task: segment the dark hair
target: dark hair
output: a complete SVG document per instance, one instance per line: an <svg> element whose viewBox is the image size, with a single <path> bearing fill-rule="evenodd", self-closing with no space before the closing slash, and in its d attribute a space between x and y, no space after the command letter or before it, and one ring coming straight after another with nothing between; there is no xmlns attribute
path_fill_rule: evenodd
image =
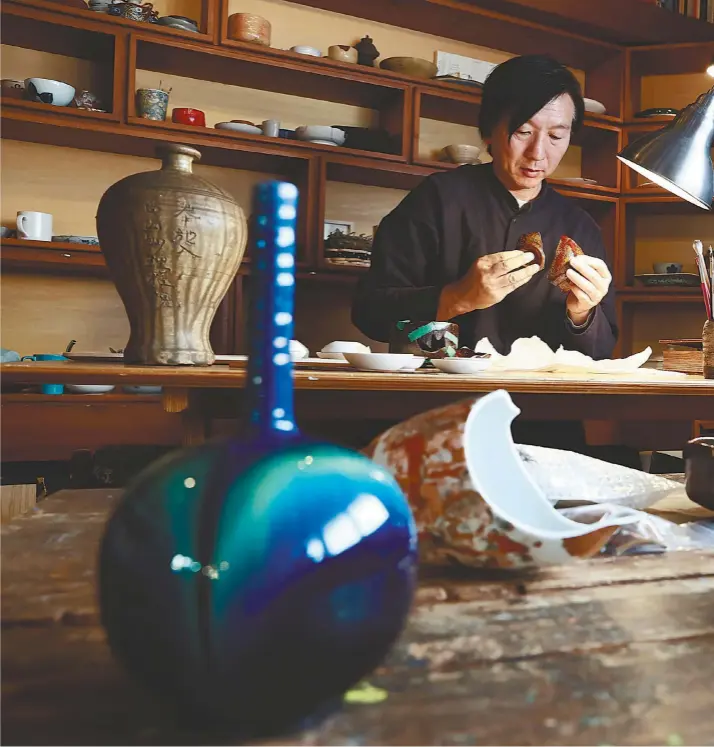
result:
<svg viewBox="0 0 714 747"><path fill-rule="evenodd" d="M510 136L549 102L563 94L569 94L576 108L572 127L574 132L578 131L584 116L584 102L580 84L569 69L548 55L527 55L512 58L494 68L487 78L483 87L482 102L479 119L479 127L482 138L489 138L498 124L507 116Z"/></svg>

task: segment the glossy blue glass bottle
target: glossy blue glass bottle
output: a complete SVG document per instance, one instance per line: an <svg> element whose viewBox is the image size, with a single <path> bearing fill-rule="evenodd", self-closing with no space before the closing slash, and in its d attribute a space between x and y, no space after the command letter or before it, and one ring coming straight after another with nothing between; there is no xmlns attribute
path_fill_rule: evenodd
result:
<svg viewBox="0 0 714 747"><path fill-rule="evenodd" d="M302 437L294 420L292 374L289 344L293 329L297 188L282 181L259 184L254 195L255 236L248 392L251 404L250 422L240 436L179 451L147 469L131 484L107 526L100 553L100 598L102 619L112 649L133 674L174 706L179 717L200 728L229 729L247 739L283 732L325 712L343 693L380 663L403 627L412 600L416 573L416 531L408 505L393 476L357 452Z"/></svg>

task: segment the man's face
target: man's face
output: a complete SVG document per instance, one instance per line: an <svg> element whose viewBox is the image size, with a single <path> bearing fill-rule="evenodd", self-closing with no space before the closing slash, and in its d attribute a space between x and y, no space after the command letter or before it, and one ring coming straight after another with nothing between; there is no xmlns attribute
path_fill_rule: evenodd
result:
<svg viewBox="0 0 714 747"><path fill-rule="evenodd" d="M538 187L541 182L555 171L569 146L575 109L572 98L567 94L563 94L547 104L509 138L507 118L500 122L489 141L495 172L507 189L514 191Z"/></svg>

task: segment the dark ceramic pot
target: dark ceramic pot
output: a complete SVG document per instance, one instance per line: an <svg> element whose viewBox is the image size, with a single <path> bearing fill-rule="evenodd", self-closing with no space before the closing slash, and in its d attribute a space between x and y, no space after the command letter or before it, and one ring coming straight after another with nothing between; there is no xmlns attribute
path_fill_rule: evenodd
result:
<svg viewBox="0 0 714 747"><path fill-rule="evenodd" d="M704 507L714 511L714 437L701 437L689 441L684 450L686 482L686 491L689 499Z"/></svg>

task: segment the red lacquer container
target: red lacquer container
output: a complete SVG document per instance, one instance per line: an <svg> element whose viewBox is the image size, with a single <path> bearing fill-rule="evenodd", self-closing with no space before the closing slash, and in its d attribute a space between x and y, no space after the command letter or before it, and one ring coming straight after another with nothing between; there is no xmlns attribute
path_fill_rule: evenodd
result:
<svg viewBox="0 0 714 747"><path fill-rule="evenodd" d="M175 123L194 126L205 127L206 125L205 113L201 110L190 108L174 108L172 111L172 121Z"/></svg>

